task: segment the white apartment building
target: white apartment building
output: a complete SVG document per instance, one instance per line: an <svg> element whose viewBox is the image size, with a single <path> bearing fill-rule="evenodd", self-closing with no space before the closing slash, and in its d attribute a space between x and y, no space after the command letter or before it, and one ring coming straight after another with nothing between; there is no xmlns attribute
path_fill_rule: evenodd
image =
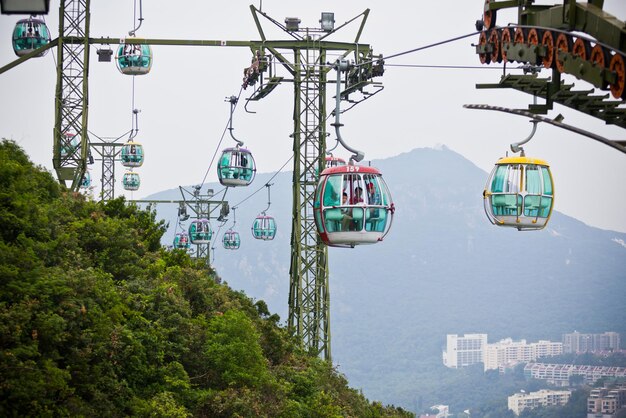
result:
<svg viewBox="0 0 626 418"><path fill-rule="evenodd" d="M522 362L528 363L542 357L560 355L563 351L563 344L560 342L553 342L544 340L534 343L528 343L523 339L519 341L513 341L510 337L493 344L486 344L483 357L485 371L513 365Z"/></svg>
<svg viewBox="0 0 626 418"><path fill-rule="evenodd" d="M455 334L448 334L446 338L446 349L443 353L443 364L447 367L456 369L474 364L483 362L483 355L484 349L487 344L487 334L466 334L462 336Z"/></svg>
<svg viewBox="0 0 626 418"><path fill-rule="evenodd" d="M446 350L442 353L444 365L450 368L459 368L483 362L483 358L484 348L487 344L487 334L466 334L462 336L455 334L447 334L447 339Z"/></svg>
<svg viewBox="0 0 626 418"><path fill-rule="evenodd" d="M508 397L508 408L518 415L525 409L532 409L541 406L550 406L565 405L568 401L571 395L571 391L567 390L554 391L545 389L537 392L523 393L517 393Z"/></svg>

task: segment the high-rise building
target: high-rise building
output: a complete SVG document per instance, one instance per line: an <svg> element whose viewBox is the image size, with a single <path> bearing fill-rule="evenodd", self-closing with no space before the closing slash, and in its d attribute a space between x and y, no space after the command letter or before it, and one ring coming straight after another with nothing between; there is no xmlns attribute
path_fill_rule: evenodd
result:
<svg viewBox="0 0 626 418"><path fill-rule="evenodd" d="M541 406L556 406L565 405L568 401L571 395L571 391L567 390L561 390L557 391L544 389L537 392L523 393L517 393L508 397L508 408L518 415L525 409L532 409Z"/></svg>
<svg viewBox="0 0 626 418"><path fill-rule="evenodd" d="M450 368L459 368L483 362L483 356L484 348L487 344L487 334L466 334L462 336L455 334L447 334L447 340L446 349L443 353L443 361L444 365Z"/></svg>
<svg viewBox="0 0 626 418"><path fill-rule="evenodd" d="M600 334L585 334L575 331L572 333L562 335L563 351L565 353L592 352L602 351L619 350L621 345L619 333L613 332L607 332Z"/></svg>
<svg viewBox="0 0 626 418"><path fill-rule="evenodd" d="M553 356L562 354L563 343L543 340L535 343L528 343L523 339L519 341L513 341L510 337L493 344L486 344L483 358L485 371L492 369L500 369L517 364L517 363L534 361L542 357Z"/></svg>

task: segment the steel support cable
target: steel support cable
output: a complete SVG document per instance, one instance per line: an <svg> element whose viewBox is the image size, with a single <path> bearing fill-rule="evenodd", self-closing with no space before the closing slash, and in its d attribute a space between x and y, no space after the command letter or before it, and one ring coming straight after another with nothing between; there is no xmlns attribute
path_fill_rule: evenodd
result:
<svg viewBox="0 0 626 418"><path fill-rule="evenodd" d="M495 67L491 66L473 66L451 65L436 65L414 64L385 64L386 67L396 67L419 68L425 68L448 69L472 69L495 70L501 70L505 68L502 66ZM514 69L518 69L522 70L522 67L506 67L512 70Z"/></svg>
<svg viewBox="0 0 626 418"><path fill-rule="evenodd" d="M427 45L419 47L409 50L386 56L382 56L379 58L363 62L355 65L356 67L374 63L380 60L386 60L409 54L449 43L459 40L463 39L480 34L481 31L478 31L459 36Z"/></svg>
<svg viewBox="0 0 626 418"><path fill-rule="evenodd" d="M217 241L219 234L222 228L225 224L225 222L222 222L218 227L217 231L214 232L212 239L210 243L211 248L215 248L214 246L216 241Z"/></svg>
<svg viewBox="0 0 626 418"><path fill-rule="evenodd" d="M225 135L229 128L230 117L228 122L227 122L222 134L220 140L217 145L215 150L201 184L200 187L202 187L206 181L207 177L215 160L216 156L220 149L220 146L223 141ZM233 110L234 111L236 107L239 102L239 99L243 91L243 86L242 86L239 93L237 97L237 103L235 103Z"/></svg>
<svg viewBox="0 0 626 418"><path fill-rule="evenodd" d="M236 209L242 204L246 201L251 198L260 191L278 175L293 158L293 154L269 180L262 186L245 198L239 202L235 205L232 206L233 209Z"/></svg>

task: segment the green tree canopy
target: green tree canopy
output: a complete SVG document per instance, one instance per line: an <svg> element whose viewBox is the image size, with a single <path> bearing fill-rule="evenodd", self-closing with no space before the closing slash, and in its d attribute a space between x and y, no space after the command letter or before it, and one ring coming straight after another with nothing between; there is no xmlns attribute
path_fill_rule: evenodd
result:
<svg viewBox="0 0 626 418"><path fill-rule="evenodd" d="M180 251L167 251L159 244L165 225L155 219L155 211L143 210L119 198L102 204L63 189L43 168L34 166L16 143L5 140L0 143L0 383L0 416L39 416L262 417L399 417L412 416L402 409L369 402L361 393L349 388L346 379L324 361L306 355L285 329L278 326L278 316L270 314L264 301L255 301L219 283L213 270Z"/></svg>

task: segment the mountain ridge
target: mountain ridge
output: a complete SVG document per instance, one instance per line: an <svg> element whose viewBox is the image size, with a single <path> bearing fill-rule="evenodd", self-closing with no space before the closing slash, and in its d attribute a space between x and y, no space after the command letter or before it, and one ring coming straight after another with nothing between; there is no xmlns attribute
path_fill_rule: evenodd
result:
<svg viewBox="0 0 626 418"><path fill-rule="evenodd" d="M482 192L488 174L457 153L443 147L439 149L418 148L391 158L371 161L383 173L397 208L391 231L383 243L351 249L329 248L332 347L333 359L356 387L361 387L369 397L397 404L411 404L413 395L419 391L420 370L441 367L441 349L447 333L485 332L491 341L507 337L532 341L540 339L560 340L560 334L574 330L594 332L613 331L626 333L626 312L619 308L626 299L626 248L620 241L626 242L626 234L592 227L555 210L547 227L543 231L524 232L493 226L487 221L482 204ZM266 301L273 311L286 318L289 277L291 206L292 173L282 172L273 179L271 214L278 222L277 238L270 242L256 242L247 231L254 217L266 207L265 195L260 192L237 210L237 226L242 238L241 250L230 252L216 250L214 264L219 273L232 287L243 289L249 296ZM228 191L229 200L235 204L257 189ZM258 174L255 184L264 184L273 174Z"/></svg>

